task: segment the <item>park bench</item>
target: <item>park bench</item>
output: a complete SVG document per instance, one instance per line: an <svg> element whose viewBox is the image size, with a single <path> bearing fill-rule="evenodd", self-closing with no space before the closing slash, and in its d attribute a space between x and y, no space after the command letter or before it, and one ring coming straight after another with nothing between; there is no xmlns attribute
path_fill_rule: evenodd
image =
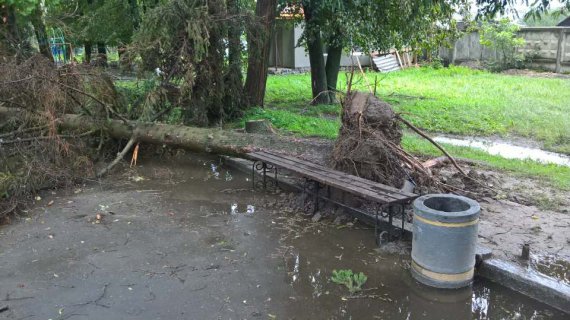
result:
<svg viewBox="0 0 570 320"><path fill-rule="evenodd" d="M409 205L418 195L402 191L396 188L331 169L302 159L267 151L248 153L249 158L253 161L252 170L252 181L254 189L260 188L278 187L278 177L280 169L284 169L305 179L302 187L295 186L313 197L314 204L313 211L317 211L319 207L319 199L330 202L347 209L356 214L358 218L364 222L373 224L375 228L375 235L377 243L400 236L404 234L406 218L405 213L405 206ZM345 203L345 194L349 194L365 201L373 205L373 214L350 206ZM331 197L331 187L340 193L340 199ZM401 225L395 226L394 218L400 216Z"/></svg>

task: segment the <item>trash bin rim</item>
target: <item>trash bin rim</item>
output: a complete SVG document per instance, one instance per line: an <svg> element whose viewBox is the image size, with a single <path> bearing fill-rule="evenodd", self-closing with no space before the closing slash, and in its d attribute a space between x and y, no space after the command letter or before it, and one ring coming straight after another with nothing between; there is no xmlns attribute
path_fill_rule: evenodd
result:
<svg viewBox="0 0 570 320"><path fill-rule="evenodd" d="M480 206L478 202L472 199L463 196L451 194L429 194L417 198L413 203L414 214L429 220L448 222L461 222L472 221L478 218L480 213ZM437 197L440 198L451 198L460 200L467 203L469 206L468 210L453 212L448 212L431 209L424 204L426 200Z"/></svg>

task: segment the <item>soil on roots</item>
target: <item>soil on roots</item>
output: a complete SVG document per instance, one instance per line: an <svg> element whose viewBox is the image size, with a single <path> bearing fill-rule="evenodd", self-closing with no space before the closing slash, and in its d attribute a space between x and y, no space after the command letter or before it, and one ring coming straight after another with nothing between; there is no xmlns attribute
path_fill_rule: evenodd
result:
<svg viewBox="0 0 570 320"><path fill-rule="evenodd" d="M332 154L332 164L335 169L377 182L397 187L401 187L407 174L400 158L393 150L395 146L400 146L402 135L402 130L395 113L389 104L380 100L373 95L359 92L351 92L343 102L342 119L342 126Z"/></svg>

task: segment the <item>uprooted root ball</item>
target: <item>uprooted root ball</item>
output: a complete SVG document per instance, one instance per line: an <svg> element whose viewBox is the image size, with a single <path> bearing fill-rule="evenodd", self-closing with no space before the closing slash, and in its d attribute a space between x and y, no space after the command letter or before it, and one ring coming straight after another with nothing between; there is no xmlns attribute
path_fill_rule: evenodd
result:
<svg viewBox="0 0 570 320"><path fill-rule="evenodd" d="M393 148L401 146L402 130L395 114L390 105L380 100L373 95L359 92L351 92L343 102L342 124L337 141L333 150L332 163L335 169L364 178L397 187L402 185L407 174L400 158Z"/></svg>

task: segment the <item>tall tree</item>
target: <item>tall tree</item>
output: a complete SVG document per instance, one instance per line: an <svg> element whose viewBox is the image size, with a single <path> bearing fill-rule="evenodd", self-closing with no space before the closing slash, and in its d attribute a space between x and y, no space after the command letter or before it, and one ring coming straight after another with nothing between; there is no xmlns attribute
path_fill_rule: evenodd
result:
<svg viewBox="0 0 570 320"><path fill-rule="evenodd" d="M358 48L364 51L379 50L387 50L395 47L410 46L417 49L429 42L437 41L441 42L445 39L440 34L450 33L453 29L452 17L458 8L466 3L466 0L373 0L369 1L359 0L303 0L301 3L304 11L305 23L304 41L307 47L311 64L313 103L328 103L334 101L342 53ZM325 65L323 57L323 53L327 53L327 60Z"/></svg>
<svg viewBox="0 0 570 320"><path fill-rule="evenodd" d="M241 10L239 0L227 0L226 3L228 16L231 18L228 24L228 70L225 77L225 85L226 87L224 101L223 100L224 105L229 107L230 110L240 110L244 103L244 99L242 67L242 58L243 48L241 40L241 37L243 33L243 22L239 15L241 14Z"/></svg>
<svg viewBox="0 0 570 320"><path fill-rule="evenodd" d="M317 1L303 1L302 5L303 5L305 20L305 27L306 31L305 36L308 52L311 68L311 82L313 101L316 104L325 104L331 102L328 90L326 67L324 57L323 43L321 37L321 29L318 16L320 7L315 2Z"/></svg>
<svg viewBox="0 0 570 320"><path fill-rule="evenodd" d="M267 76L267 71L269 64L270 44L277 11L277 0L258 0L256 4L255 15L256 19L248 31L248 64L246 81L244 89L248 106L263 106L266 88Z"/></svg>

